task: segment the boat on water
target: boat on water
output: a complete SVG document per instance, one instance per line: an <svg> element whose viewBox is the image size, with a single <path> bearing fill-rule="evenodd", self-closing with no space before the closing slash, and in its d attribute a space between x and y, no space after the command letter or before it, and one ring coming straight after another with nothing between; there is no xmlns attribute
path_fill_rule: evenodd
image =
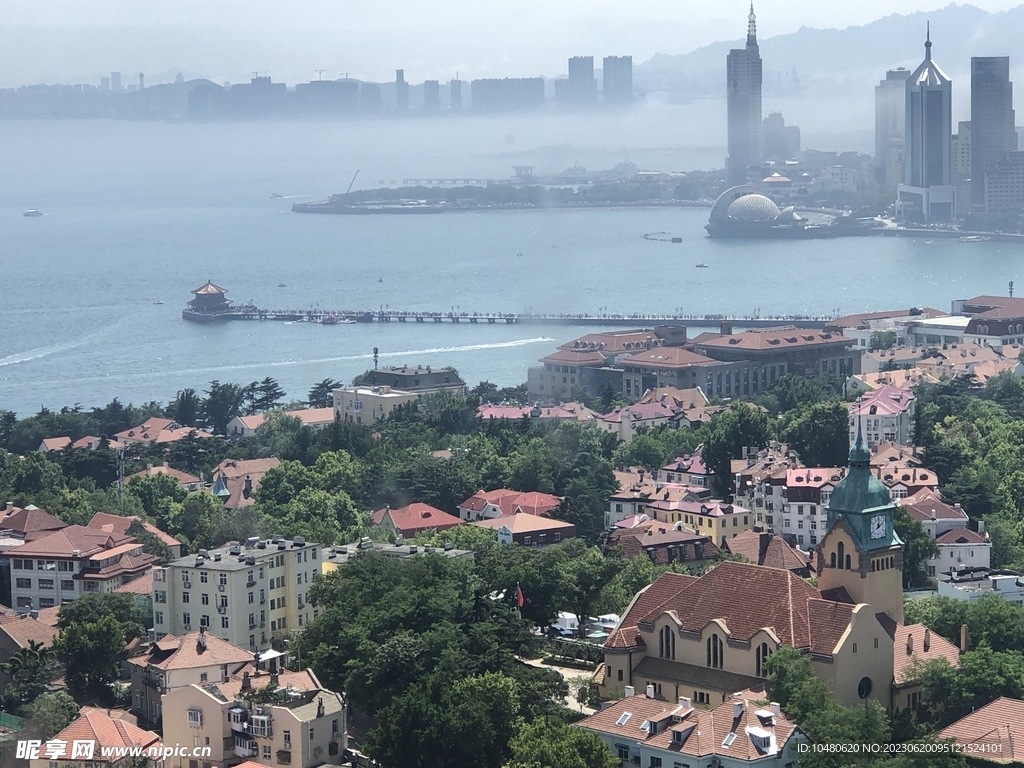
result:
<svg viewBox="0 0 1024 768"><path fill-rule="evenodd" d="M273 193L270 195L270 199L282 199L285 197L281 194L277 193Z"/></svg>
<svg viewBox="0 0 1024 768"><path fill-rule="evenodd" d="M287 286L286 284L282 282L283 283L279 283L277 287L282 288Z"/></svg>
<svg viewBox="0 0 1024 768"><path fill-rule="evenodd" d="M348 324L355 324L356 322L354 319L346 317L331 316L327 316L321 319L321 324L327 325Z"/></svg>
<svg viewBox="0 0 1024 768"><path fill-rule="evenodd" d="M36 209L27 209L23 214L24 217L37 217L44 216L42 212Z"/></svg>
<svg viewBox="0 0 1024 768"><path fill-rule="evenodd" d="M958 238L958 242L963 243L975 243L988 242L991 238L985 236L975 235L965 236Z"/></svg>
<svg viewBox="0 0 1024 768"><path fill-rule="evenodd" d="M162 305L165 303L162 301L158 300L153 302L156 305Z"/></svg>
<svg viewBox="0 0 1024 768"><path fill-rule="evenodd" d="M704 263L697 263L699 264L695 264L696 268L708 268L709 266L708 264Z"/></svg>

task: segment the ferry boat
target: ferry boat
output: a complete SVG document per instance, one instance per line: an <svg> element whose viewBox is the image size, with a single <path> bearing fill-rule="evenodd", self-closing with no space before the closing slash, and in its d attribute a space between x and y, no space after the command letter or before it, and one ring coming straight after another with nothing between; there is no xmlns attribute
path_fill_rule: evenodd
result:
<svg viewBox="0 0 1024 768"><path fill-rule="evenodd" d="M37 217L44 216L42 212L36 209L27 209L23 214L24 217Z"/></svg>
<svg viewBox="0 0 1024 768"><path fill-rule="evenodd" d="M963 243L975 243L988 242L992 238L978 235L972 235L970 236L965 236L958 238L958 242Z"/></svg>
<svg viewBox="0 0 1024 768"><path fill-rule="evenodd" d="M704 263L697 263L699 264L695 264L696 268L708 268L709 266L708 264Z"/></svg>

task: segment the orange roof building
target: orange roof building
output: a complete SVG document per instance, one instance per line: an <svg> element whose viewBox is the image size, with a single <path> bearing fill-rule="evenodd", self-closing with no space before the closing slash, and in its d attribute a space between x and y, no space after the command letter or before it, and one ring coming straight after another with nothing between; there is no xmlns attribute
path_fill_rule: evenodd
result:
<svg viewBox="0 0 1024 768"><path fill-rule="evenodd" d="M496 531L499 544L516 543L525 546L544 547L576 536L575 526L568 522L537 516L527 513L517 513L512 515L473 521L472 525Z"/></svg>
<svg viewBox="0 0 1024 768"><path fill-rule="evenodd" d="M110 533L127 536L127 532L133 523L140 523L143 528L171 550L171 555L176 558L181 556L181 542L169 534L161 530L155 525L136 516L121 516L97 511L86 527Z"/></svg>
<svg viewBox="0 0 1024 768"><path fill-rule="evenodd" d="M1024 762L1024 701L1006 697L1001 697L952 724L939 732L938 739L950 739L964 747L967 754L986 764L1019 764Z"/></svg>
<svg viewBox="0 0 1024 768"><path fill-rule="evenodd" d="M429 530L442 531L463 524L463 520L426 504L417 502L400 508L393 509L387 506L375 512L373 516L373 523L408 538L412 538L419 534Z"/></svg>
<svg viewBox="0 0 1024 768"><path fill-rule="evenodd" d="M498 489L490 491L479 491L459 505L460 517L465 521L487 519L523 513L531 515L546 516L561 503L561 497L539 492L523 492L506 489Z"/></svg>
<svg viewBox="0 0 1024 768"><path fill-rule="evenodd" d="M30 768L48 768L51 761L72 761L74 742L86 742L93 746L93 751L87 759L96 763L121 764L127 759L123 756L104 756L103 751L136 747L144 749L160 746L160 738L157 734L140 728L127 720L111 716L110 710L87 707L83 707L77 719L46 743L60 751L29 762ZM75 755L75 760L82 760L81 756Z"/></svg>

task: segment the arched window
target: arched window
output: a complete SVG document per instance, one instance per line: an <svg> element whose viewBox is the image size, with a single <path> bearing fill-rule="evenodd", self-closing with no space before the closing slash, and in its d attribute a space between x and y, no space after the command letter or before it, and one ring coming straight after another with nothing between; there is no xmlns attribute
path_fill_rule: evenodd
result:
<svg viewBox="0 0 1024 768"><path fill-rule="evenodd" d="M759 677L767 677L767 672L766 663L771 654L771 650L767 643L761 643L756 650L756 675Z"/></svg>
<svg viewBox="0 0 1024 768"><path fill-rule="evenodd" d="M845 547L843 542L839 542L837 547L837 551L838 567L843 569L844 559Z"/></svg>
<svg viewBox="0 0 1024 768"><path fill-rule="evenodd" d="M723 669L723 652L724 650L722 641L715 633L709 637L706 644L707 648L707 666L717 669Z"/></svg>
<svg viewBox="0 0 1024 768"><path fill-rule="evenodd" d="M846 554L845 559L845 569L847 570L851 570L851 556Z"/></svg>
<svg viewBox="0 0 1024 768"><path fill-rule="evenodd" d="M659 633L659 657L674 660L675 656L675 634L670 626L665 626Z"/></svg>
<svg viewBox="0 0 1024 768"><path fill-rule="evenodd" d="M836 553L832 551L830 558L830 567L835 568L837 563L836 558Z"/></svg>

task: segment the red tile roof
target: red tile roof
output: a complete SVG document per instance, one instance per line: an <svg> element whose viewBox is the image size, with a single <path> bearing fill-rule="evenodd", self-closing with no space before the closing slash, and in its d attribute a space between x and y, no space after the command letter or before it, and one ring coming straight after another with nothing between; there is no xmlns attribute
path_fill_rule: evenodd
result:
<svg viewBox="0 0 1024 768"><path fill-rule="evenodd" d="M506 489L498 489L491 491L479 491L459 506L475 512L480 512L489 504L493 504L500 509L503 516L521 513L544 516L557 507L561 502L561 498L553 495L539 492L523 492Z"/></svg>
<svg viewBox="0 0 1024 768"><path fill-rule="evenodd" d="M657 345L662 342L652 330L638 329L611 331L588 334L560 346L561 349L574 350L598 350L605 356L613 356L631 350L644 348L646 344Z"/></svg>
<svg viewBox="0 0 1024 768"><path fill-rule="evenodd" d="M537 516L527 513L519 513L508 516L503 516L496 518L474 521L470 524L480 527L496 530L504 526L508 527L513 534L559 531L568 536L570 529L574 530L575 526L568 522Z"/></svg>
<svg viewBox="0 0 1024 768"><path fill-rule="evenodd" d="M1005 697L1001 697L975 711L942 730L937 736L941 739L953 739L957 744L974 746L980 750L974 754L992 763L1015 763L1024 761L1024 701Z"/></svg>
<svg viewBox="0 0 1024 768"><path fill-rule="evenodd" d="M156 526L146 521L142 521L138 516L122 516L101 512L97 512L90 521L87 527L106 532L126 536L129 528L133 522L140 522L143 528L164 544L170 547L180 546L181 542L172 536L161 530Z"/></svg>
<svg viewBox="0 0 1024 768"><path fill-rule="evenodd" d="M922 624L896 625L893 635L894 647L894 680L898 686L916 679L911 674L911 669L915 661L925 662L942 657L954 667L959 666L959 648L932 631Z"/></svg>
<svg viewBox="0 0 1024 768"><path fill-rule="evenodd" d="M703 407L708 404L708 399L699 387L680 389L672 387L663 387L650 390L637 402L641 404L652 402L660 402L667 405L677 407L685 410Z"/></svg>
<svg viewBox="0 0 1024 768"><path fill-rule="evenodd" d="M661 468L663 472L684 472L688 474L705 475L711 474L702 457L702 453L700 449L691 456L678 457L667 465Z"/></svg>
<svg viewBox="0 0 1024 768"><path fill-rule="evenodd" d="M13 508L0 517L0 530L11 530L24 534L26 541L31 541L49 533L67 527L65 523L41 509L32 506L25 508Z"/></svg>
<svg viewBox="0 0 1024 768"><path fill-rule="evenodd" d="M630 528L617 528L609 534L605 548L620 548L620 556L624 559L653 556L652 561L660 565L675 561L690 562L714 559L718 553L718 548L713 542L710 536L700 534L668 524L649 520ZM671 560L669 556L670 546L674 550Z"/></svg>
<svg viewBox="0 0 1024 768"><path fill-rule="evenodd" d="M786 327L780 327L721 336L703 341L696 346L717 349L734 349L752 351L777 350L835 345L840 346L854 345L855 341L837 334Z"/></svg>
<svg viewBox="0 0 1024 768"><path fill-rule="evenodd" d="M130 663L144 667L149 666L165 670L193 669L211 666L243 664L253 661L253 654L213 635L206 633L195 632L181 636L166 636L158 643L151 645L148 653L144 656L130 660ZM205 639L205 644L200 643L201 638Z"/></svg>
<svg viewBox="0 0 1024 768"><path fill-rule="evenodd" d="M24 648L28 646L30 640L39 643L45 647L51 646L57 634L57 629L27 615L21 616L2 615L0 619L0 631L6 634L20 647Z"/></svg>
<svg viewBox="0 0 1024 768"><path fill-rule="evenodd" d="M791 488L820 488L829 484L835 485L846 475L846 468L799 468L786 470L786 487Z"/></svg>
<svg viewBox="0 0 1024 768"><path fill-rule="evenodd" d="M243 478L247 475L251 477L257 475L261 476L271 469L280 465L280 460L274 456L268 458L247 460L233 459L225 459L215 467L212 474L213 478L223 475L228 478Z"/></svg>
<svg viewBox="0 0 1024 768"><path fill-rule="evenodd" d="M651 613L674 596L682 592L689 586L697 581L699 577L668 572L663 574L650 585L637 593L620 622L605 642L605 648L634 648L640 640L638 625L641 619Z"/></svg>
<svg viewBox="0 0 1024 768"><path fill-rule="evenodd" d="M855 403L851 404L850 408L852 416L865 415L896 415L908 411L913 404L914 396L912 392L887 384L863 394Z"/></svg>
<svg viewBox="0 0 1024 768"><path fill-rule="evenodd" d="M681 369L696 366L708 367L727 365L722 362L680 347L655 347L657 348L636 353L624 358L619 361L619 365L653 369Z"/></svg>
<svg viewBox="0 0 1024 768"><path fill-rule="evenodd" d="M958 544L970 544L987 545L991 543L987 537L969 529L952 529L942 534L936 538L936 543L949 545Z"/></svg>
<svg viewBox="0 0 1024 768"><path fill-rule="evenodd" d="M91 741L96 745L92 760L103 762L115 762L124 758L109 759L102 756L101 748L147 747L160 743L160 737L155 733L141 729L126 721L108 716L105 710L88 707L82 709L79 717L47 743L61 742L63 746L61 753L55 756L50 754L51 759L69 760L71 756L72 746L75 741Z"/></svg>
<svg viewBox="0 0 1024 768"><path fill-rule="evenodd" d="M605 356L597 351L589 351L566 349L557 349L556 351L540 359L540 362L560 365L581 366L603 366L605 362Z"/></svg>
<svg viewBox="0 0 1024 768"><path fill-rule="evenodd" d="M117 588L113 591L119 593L138 594L146 596L150 596L152 592L153 578L153 571L150 569L137 578Z"/></svg>
<svg viewBox="0 0 1024 768"><path fill-rule="evenodd" d="M72 443L71 438L66 436L60 437L48 438L41 440L41 446L44 451L61 451Z"/></svg>
<svg viewBox="0 0 1024 768"><path fill-rule="evenodd" d="M808 571L810 564L809 554L796 549L787 543L781 536L754 531L748 529L725 541L725 547L730 553L742 556L752 563L763 566L798 572Z"/></svg>
<svg viewBox="0 0 1024 768"><path fill-rule="evenodd" d="M73 524L48 534L9 551L11 556L16 557L32 556L37 557L74 557L73 552L78 551L80 558L86 558L104 551L113 549L127 543L134 543L136 547L142 547L134 538Z"/></svg>
<svg viewBox="0 0 1024 768"><path fill-rule="evenodd" d="M164 465L160 466L151 466L126 478L130 482L132 478L160 475L167 475L174 478L182 485L197 484L202 482L200 478Z"/></svg>
<svg viewBox="0 0 1024 768"><path fill-rule="evenodd" d="M426 504L417 502L397 509L386 507L376 511L373 516L373 522L379 526L386 517L390 519L395 529L404 536L413 536L420 532L432 529L440 532L464 523L462 519Z"/></svg>

